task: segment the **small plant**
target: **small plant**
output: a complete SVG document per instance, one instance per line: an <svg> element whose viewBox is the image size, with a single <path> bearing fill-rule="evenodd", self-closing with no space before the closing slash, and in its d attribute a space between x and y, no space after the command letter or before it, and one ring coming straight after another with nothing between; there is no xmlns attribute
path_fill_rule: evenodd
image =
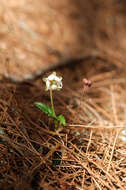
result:
<svg viewBox="0 0 126 190"><path fill-rule="evenodd" d="M54 72L46 78L43 78L43 80L46 84L46 89L44 90L48 91L49 89L50 95L51 107L47 105L40 102L36 102L33 104L46 114L49 115L47 116L53 118L55 126L55 129L58 129L61 125L65 126L66 125L66 121L63 115L61 115L57 116L54 108L53 98L53 94L52 91L54 90L58 90L62 89L63 84L62 83L62 77L60 77L56 76L56 72Z"/></svg>

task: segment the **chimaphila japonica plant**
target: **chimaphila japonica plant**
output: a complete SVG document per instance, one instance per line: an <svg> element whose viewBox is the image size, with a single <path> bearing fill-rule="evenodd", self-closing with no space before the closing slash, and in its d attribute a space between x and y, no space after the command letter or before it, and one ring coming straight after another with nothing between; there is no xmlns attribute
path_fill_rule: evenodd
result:
<svg viewBox="0 0 126 190"><path fill-rule="evenodd" d="M46 88L45 90L50 92L50 95L51 107L47 105L40 102L35 102L34 105L36 106L42 111L50 117L53 118L55 127L55 129L57 129L61 126L64 125L64 126L66 125L66 121L64 116L62 115L57 116L54 108L53 96L53 92L54 90L58 90L62 89L63 86L62 81L62 77L60 77L56 76L56 72L54 72L46 78L43 78L43 80L46 84Z"/></svg>

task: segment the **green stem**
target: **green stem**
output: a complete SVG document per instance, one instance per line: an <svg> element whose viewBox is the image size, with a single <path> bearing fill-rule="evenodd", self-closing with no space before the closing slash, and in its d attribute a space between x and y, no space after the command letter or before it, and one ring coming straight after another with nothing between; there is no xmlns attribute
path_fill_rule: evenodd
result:
<svg viewBox="0 0 126 190"><path fill-rule="evenodd" d="M53 110L53 112L56 118L55 108L54 110L53 96L51 88L50 90L50 94L51 106ZM57 124L58 124L56 119L55 121L54 119L55 129L57 129Z"/></svg>
<svg viewBox="0 0 126 190"><path fill-rule="evenodd" d="M53 110L54 115L56 116L54 107L53 98L52 90L50 88L50 94L51 106Z"/></svg>

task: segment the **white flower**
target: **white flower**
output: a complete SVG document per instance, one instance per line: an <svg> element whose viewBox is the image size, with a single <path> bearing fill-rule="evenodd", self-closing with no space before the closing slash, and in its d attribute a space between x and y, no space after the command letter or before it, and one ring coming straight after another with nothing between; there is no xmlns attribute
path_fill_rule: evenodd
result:
<svg viewBox="0 0 126 190"><path fill-rule="evenodd" d="M46 90L58 90L62 89L63 84L62 83L62 77L60 77L56 76L56 72L54 72L46 78L42 79L44 80L45 83L46 81Z"/></svg>

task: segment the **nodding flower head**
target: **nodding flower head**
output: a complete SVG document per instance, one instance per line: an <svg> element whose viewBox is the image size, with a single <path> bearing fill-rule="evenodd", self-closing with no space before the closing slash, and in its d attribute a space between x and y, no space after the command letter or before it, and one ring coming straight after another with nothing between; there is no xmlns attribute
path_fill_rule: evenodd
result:
<svg viewBox="0 0 126 190"><path fill-rule="evenodd" d="M62 77L60 77L56 76L56 72L54 72L46 78L43 79L43 80L46 84L46 88L47 92L49 90L58 90L62 89L63 84L62 83Z"/></svg>
<svg viewBox="0 0 126 190"><path fill-rule="evenodd" d="M91 81L86 79L85 77L82 81L84 86L86 86L91 87L92 83Z"/></svg>

